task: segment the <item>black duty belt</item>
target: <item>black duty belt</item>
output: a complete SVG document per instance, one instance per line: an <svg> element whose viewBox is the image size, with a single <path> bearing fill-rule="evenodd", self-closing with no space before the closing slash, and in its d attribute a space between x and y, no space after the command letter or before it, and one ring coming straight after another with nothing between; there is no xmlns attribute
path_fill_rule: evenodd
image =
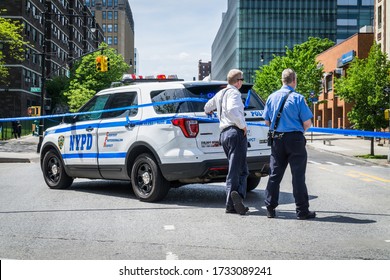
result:
<svg viewBox="0 0 390 280"><path fill-rule="evenodd" d="M302 132L298 131L293 131L289 132L273 132L272 137L275 139L280 139L282 138L284 134L302 134Z"/></svg>
<svg viewBox="0 0 390 280"><path fill-rule="evenodd" d="M225 128L220 132L222 133L227 131L233 128L234 129L240 129L236 126L229 126Z"/></svg>

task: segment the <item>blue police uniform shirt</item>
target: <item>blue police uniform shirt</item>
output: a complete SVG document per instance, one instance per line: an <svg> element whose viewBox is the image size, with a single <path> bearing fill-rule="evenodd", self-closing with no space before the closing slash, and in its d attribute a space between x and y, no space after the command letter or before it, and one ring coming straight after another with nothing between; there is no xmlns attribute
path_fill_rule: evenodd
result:
<svg viewBox="0 0 390 280"><path fill-rule="evenodd" d="M292 91L285 103L278 126L276 130L278 132L290 132L297 131L304 132L303 123L313 117L312 113L305 101L304 97L300 93L295 92L293 88L287 85L283 85L278 91L276 91L269 96L266 103L263 114L263 118L271 123L270 130L273 130L274 123L280 107L284 99L291 90Z"/></svg>

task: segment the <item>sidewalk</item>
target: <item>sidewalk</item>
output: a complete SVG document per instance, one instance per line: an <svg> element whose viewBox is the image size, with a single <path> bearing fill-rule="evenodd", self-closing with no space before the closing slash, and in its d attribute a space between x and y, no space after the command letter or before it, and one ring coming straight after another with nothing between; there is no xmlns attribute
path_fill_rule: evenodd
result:
<svg viewBox="0 0 390 280"><path fill-rule="evenodd" d="M308 149L315 149L350 157L355 157L359 155L366 155L370 153L370 140L357 137L331 134L326 134L312 133L308 132L306 135ZM25 162L39 162L39 155L36 151L39 140L38 136L24 136L20 139L0 140L0 163ZM365 159L359 158L360 160L372 163L372 164L390 167L390 165L387 161L387 155L389 151L388 140L386 140L386 144L380 147L378 142L374 142L374 149L375 155L382 155L386 156L386 159Z"/></svg>
<svg viewBox="0 0 390 280"><path fill-rule="evenodd" d="M344 156L356 158L360 160L372 163L372 164L385 166L390 167L390 165L387 160L387 156L389 152L389 142L386 138L385 144L383 139L381 142L374 142L374 155L381 155L385 156L385 159L365 159L360 157L358 158L356 156L366 155L370 154L371 139L364 139L360 137L352 136L348 136L332 134L326 134L312 133L308 132L305 134L307 141L307 147L332 153L339 154Z"/></svg>
<svg viewBox="0 0 390 280"><path fill-rule="evenodd" d="M0 140L0 163L35 162L39 162L39 155L37 152L37 146L39 141L39 137L30 135L28 136L22 136L21 138L15 139L4 140Z"/></svg>

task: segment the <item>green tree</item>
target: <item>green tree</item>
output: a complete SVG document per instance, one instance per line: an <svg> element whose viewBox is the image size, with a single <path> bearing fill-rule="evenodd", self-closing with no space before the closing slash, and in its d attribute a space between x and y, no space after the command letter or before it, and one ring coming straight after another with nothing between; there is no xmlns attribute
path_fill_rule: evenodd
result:
<svg viewBox="0 0 390 280"><path fill-rule="evenodd" d="M67 98L64 94L64 91L68 89L69 87L69 80L70 79L65 76L57 76L52 79L47 81L46 84L46 97L51 98L52 103L51 104L52 109L56 108L60 108L64 109L68 107L67 104ZM61 112L64 110L60 110Z"/></svg>
<svg viewBox="0 0 390 280"><path fill-rule="evenodd" d="M281 87L281 74L284 69L289 68L293 69L297 73L298 79L298 85L296 90L302 94L308 99L311 92L313 92L314 96L318 96L320 92L320 81L322 76L323 70L322 68L317 66L316 57L319 54L335 44L329 39L322 39L313 37L309 37L308 41L295 46L292 50L286 47L286 55L282 57L276 56L272 59L268 65L261 66L256 72L254 86L255 90L265 101L269 95Z"/></svg>
<svg viewBox="0 0 390 280"><path fill-rule="evenodd" d="M71 72L71 76L69 88L63 93L68 99L69 110L73 112L76 111L100 90L110 87L111 83L120 80L123 74L128 71L129 67L125 62L123 56L117 53L115 49L111 48L107 48L107 44L103 43L99 46L104 49L103 54L109 58L110 70L106 72L98 72L96 69L96 57L101 54L97 52L84 57L74 65Z"/></svg>
<svg viewBox="0 0 390 280"><path fill-rule="evenodd" d="M26 43L23 38L22 33L23 29L23 25L18 21L1 17L0 18L0 83L4 84L8 84L9 82L7 79L9 75L9 71L4 65L6 60L13 59L20 61L24 61L24 48L23 48ZM1 10L0 13L1 16Z"/></svg>
<svg viewBox="0 0 390 280"><path fill-rule="evenodd" d="M349 103L353 103L353 107L347 115L351 123L355 125L355 128L362 130L372 131L387 127L388 123L384 117L384 110L389 107L389 98L388 93L385 93L385 88L390 86L390 63L387 58L387 54L381 51L380 45L374 43L369 52L368 58L364 59L355 58L349 67L346 72L346 76L335 81L335 94ZM374 138L372 138L370 155L374 156Z"/></svg>

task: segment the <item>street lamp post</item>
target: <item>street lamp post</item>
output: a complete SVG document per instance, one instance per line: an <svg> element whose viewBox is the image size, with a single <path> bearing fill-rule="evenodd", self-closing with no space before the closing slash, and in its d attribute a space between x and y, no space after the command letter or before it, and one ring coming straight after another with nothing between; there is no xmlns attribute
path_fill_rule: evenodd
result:
<svg viewBox="0 0 390 280"><path fill-rule="evenodd" d="M47 17L48 2L45 2L44 13L43 11L42 18L44 26L43 43L41 57L41 66L42 70L41 75L41 88L40 107L41 105L40 113L39 130L39 141L37 147L37 153L39 153L41 148L43 139L44 123L44 117L43 117L45 113L44 106L46 87L45 88L46 76L46 44L48 24Z"/></svg>
<svg viewBox="0 0 390 280"><path fill-rule="evenodd" d="M388 95L389 101L389 111L390 109L390 86L386 86L384 89L384 92ZM389 144L388 142L389 148L387 158L388 163L390 163L390 137L389 139ZM389 119L389 134L390 132L390 117Z"/></svg>

